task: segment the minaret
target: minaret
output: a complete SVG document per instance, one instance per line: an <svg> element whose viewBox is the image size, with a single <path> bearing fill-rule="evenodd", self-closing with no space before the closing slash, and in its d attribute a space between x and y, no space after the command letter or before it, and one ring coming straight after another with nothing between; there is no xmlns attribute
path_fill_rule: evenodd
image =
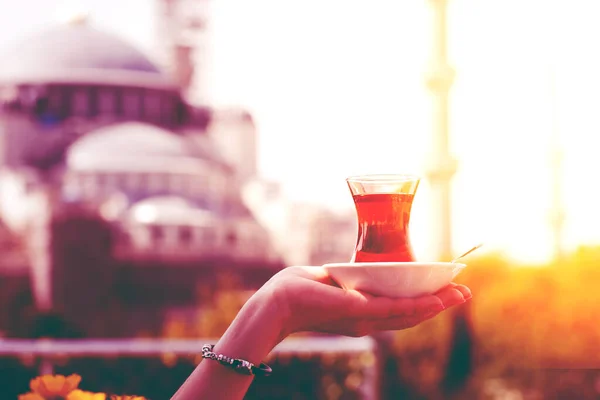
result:
<svg viewBox="0 0 600 400"><path fill-rule="evenodd" d="M179 84L186 95L197 102L207 102L208 92L206 76L207 72L209 55L209 12L210 0L156 0L158 4L157 27L156 32L159 45L159 58L161 63Z"/></svg>
<svg viewBox="0 0 600 400"><path fill-rule="evenodd" d="M554 52L549 52L549 61L550 117L551 124L550 139L550 151L551 199L549 219L552 235L553 262L558 265L564 256L564 239L563 235L566 217L565 208L563 198L563 167L564 153L560 134L557 98L557 81L556 60ZM558 22L556 17L560 15L555 1L548 4L548 20L546 25L548 30L545 36L550 44L557 43L557 35L560 24Z"/></svg>
<svg viewBox="0 0 600 400"><path fill-rule="evenodd" d="M431 187L434 219L432 233L436 239L434 256L441 260L452 259L453 249L452 245L451 204L451 181L457 169L457 161L450 155L449 140L449 94L454 78L454 71L447 61L447 0L429 0L433 8L434 18L431 69L427 77L427 86L434 98L433 134L431 159L426 176Z"/></svg>
<svg viewBox="0 0 600 400"><path fill-rule="evenodd" d="M42 312L47 312L52 310L54 305L53 299L54 295L53 287L51 253L51 235L50 228L53 209L52 198L52 190L45 181L37 194L39 202L35 217L30 222L27 233L26 239L31 268L32 291L36 308Z"/></svg>
<svg viewBox="0 0 600 400"><path fill-rule="evenodd" d="M565 213L563 200L562 169L564 156L560 138L558 122L558 115L556 89L556 72L553 64L550 71L551 109L551 124L550 149L551 175L552 187L550 217L551 228L553 236L553 256L555 262L559 262L564 257L564 249L563 234L566 216Z"/></svg>

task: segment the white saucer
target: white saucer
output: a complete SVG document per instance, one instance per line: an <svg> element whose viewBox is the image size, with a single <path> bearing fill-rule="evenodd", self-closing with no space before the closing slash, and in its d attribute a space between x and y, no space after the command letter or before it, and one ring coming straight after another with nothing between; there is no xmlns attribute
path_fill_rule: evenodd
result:
<svg viewBox="0 0 600 400"><path fill-rule="evenodd" d="M323 266L331 277L343 288L358 290L378 296L395 297L416 297L428 294L433 294L447 285L465 268L465 264L446 262L378 262L366 263L337 263L327 264Z"/></svg>

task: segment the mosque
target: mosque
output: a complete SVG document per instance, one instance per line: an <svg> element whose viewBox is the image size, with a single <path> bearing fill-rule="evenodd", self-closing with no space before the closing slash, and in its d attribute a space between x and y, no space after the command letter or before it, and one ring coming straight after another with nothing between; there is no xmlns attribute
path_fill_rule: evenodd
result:
<svg viewBox="0 0 600 400"><path fill-rule="evenodd" d="M191 104L175 81L142 53L119 38L82 23L58 26L22 40L0 59L0 217L6 234L21 241L24 255L20 265L30 284L32 309L55 313L87 335L131 335L140 330L154 332L159 328L156 316L196 306L198 285L213 286L220 273L236 272L247 289L258 287L284 265L267 232L245 204L241 195L245 183L256 175L256 129L251 115L242 109L219 109ZM115 313L107 310L120 310L119 332L106 328ZM81 324L82 319L94 313L96 322Z"/></svg>

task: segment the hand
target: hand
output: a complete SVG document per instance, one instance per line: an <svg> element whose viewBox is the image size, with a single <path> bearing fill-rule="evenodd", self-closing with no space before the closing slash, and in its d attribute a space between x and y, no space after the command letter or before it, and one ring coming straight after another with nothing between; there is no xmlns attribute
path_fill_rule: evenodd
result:
<svg viewBox="0 0 600 400"><path fill-rule="evenodd" d="M257 294L266 294L270 301L275 301L283 322L282 338L294 332L307 331L330 333L356 337L365 336L378 331L397 330L409 328L434 317L444 310L467 301L472 297L470 290L465 286L453 283L432 295L427 295L416 298L404 298L396 299L374 296L354 290L343 289L335 284L323 267L288 267L274 276Z"/></svg>
<svg viewBox="0 0 600 400"><path fill-rule="evenodd" d="M377 331L406 329L433 317L445 309L464 302L471 298L470 290L464 286L452 284L435 294L412 299L395 299L373 296L353 290L345 290L336 285L322 267L289 267L276 274L250 298L215 347L216 352L250 361L255 364L259 364L275 346L289 334L301 331L332 333L358 337L367 335ZM242 399L252 381L252 376L241 375L214 362L202 362L175 395L173 399L183 400L203 398L215 398L215 392L223 399Z"/></svg>

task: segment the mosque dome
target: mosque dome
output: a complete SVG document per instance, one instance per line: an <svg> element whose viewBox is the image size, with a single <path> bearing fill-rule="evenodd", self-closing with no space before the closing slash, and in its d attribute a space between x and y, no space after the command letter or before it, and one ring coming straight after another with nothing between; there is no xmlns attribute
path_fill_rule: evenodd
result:
<svg viewBox="0 0 600 400"><path fill-rule="evenodd" d="M210 165L224 165L218 154L210 145L209 141L199 142L153 125L136 122L126 122L100 128L85 135L74 143L68 150L66 160L67 168L73 170L82 170L114 172L171 172L175 173L196 172Z"/></svg>
<svg viewBox="0 0 600 400"><path fill-rule="evenodd" d="M3 54L0 66L0 83L38 83L42 82L63 83L84 83L140 85L147 86L175 86L174 82L144 54L133 46L116 36L96 29L85 24L71 24L51 28L25 38L17 43L7 52Z"/></svg>
<svg viewBox="0 0 600 400"><path fill-rule="evenodd" d="M213 227L218 221L220 217L209 210L200 208L196 205L183 198L175 196L158 196L145 199L138 202L131 206L128 213L128 218L130 222L155 224L176 225L191 225Z"/></svg>

